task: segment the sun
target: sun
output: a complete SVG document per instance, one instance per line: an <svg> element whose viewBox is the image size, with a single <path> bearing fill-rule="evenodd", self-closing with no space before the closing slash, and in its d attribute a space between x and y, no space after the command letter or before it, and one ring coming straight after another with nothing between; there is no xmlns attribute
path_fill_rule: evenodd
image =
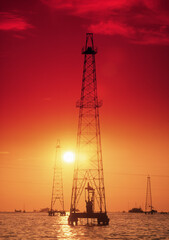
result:
<svg viewBox="0 0 169 240"><path fill-rule="evenodd" d="M67 163L70 163L74 162L75 158L75 154L73 152L69 151L67 152L65 152L63 156L63 160Z"/></svg>

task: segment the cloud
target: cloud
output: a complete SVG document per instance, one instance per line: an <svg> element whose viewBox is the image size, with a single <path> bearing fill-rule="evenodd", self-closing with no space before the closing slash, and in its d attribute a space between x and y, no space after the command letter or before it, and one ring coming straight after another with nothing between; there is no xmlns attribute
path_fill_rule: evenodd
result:
<svg viewBox="0 0 169 240"><path fill-rule="evenodd" d="M47 5L52 8L61 9L72 9L74 8L74 4L72 0L41 0L41 2Z"/></svg>
<svg viewBox="0 0 169 240"><path fill-rule="evenodd" d="M40 0L46 5L53 9L60 10L65 10L66 14L69 14L89 19L90 23L87 30L98 34L111 35L118 35L128 39L130 41L135 43L144 44L169 44L169 0L80 0Z"/></svg>
<svg viewBox="0 0 169 240"><path fill-rule="evenodd" d="M83 14L91 12L95 12L104 11L109 9L120 8L124 6L124 5L127 6L134 0L80 0L82 1L76 0L41 0L41 2L47 5L52 8L59 9L66 9L70 10L70 12L76 15L80 13L84 13Z"/></svg>
<svg viewBox="0 0 169 240"><path fill-rule="evenodd" d="M97 24L91 24L89 28L90 31L93 32L102 34L111 35L120 35L128 37L129 36L133 35L134 31L132 28L126 25L121 23L117 23L110 20L106 22L101 22Z"/></svg>
<svg viewBox="0 0 169 240"><path fill-rule="evenodd" d="M9 31L21 31L25 30L29 28L33 28L33 26L31 24L27 23L27 22L24 17L20 16L17 14L12 13L8 12L0 12L0 30Z"/></svg>

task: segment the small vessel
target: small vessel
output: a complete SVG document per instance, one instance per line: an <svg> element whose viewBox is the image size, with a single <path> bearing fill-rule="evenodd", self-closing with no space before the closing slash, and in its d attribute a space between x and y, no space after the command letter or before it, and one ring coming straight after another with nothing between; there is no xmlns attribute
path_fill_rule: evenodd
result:
<svg viewBox="0 0 169 240"><path fill-rule="evenodd" d="M127 212L134 213L143 213L143 210L140 208L133 208Z"/></svg>
<svg viewBox="0 0 169 240"><path fill-rule="evenodd" d="M20 213L23 211L15 209L15 212Z"/></svg>

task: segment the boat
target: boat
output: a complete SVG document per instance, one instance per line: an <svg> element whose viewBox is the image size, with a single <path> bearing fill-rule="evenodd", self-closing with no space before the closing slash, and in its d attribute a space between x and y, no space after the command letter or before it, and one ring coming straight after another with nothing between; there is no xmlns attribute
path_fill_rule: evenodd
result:
<svg viewBox="0 0 169 240"><path fill-rule="evenodd" d="M133 208L127 212L131 213L143 213L143 210L140 208Z"/></svg>
<svg viewBox="0 0 169 240"><path fill-rule="evenodd" d="M15 208L15 212L19 213L23 212L20 210L16 210Z"/></svg>

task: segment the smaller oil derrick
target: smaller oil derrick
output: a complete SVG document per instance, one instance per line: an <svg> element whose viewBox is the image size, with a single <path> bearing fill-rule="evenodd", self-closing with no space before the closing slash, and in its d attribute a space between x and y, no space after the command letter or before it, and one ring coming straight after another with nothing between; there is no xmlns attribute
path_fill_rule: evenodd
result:
<svg viewBox="0 0 169 240"><path fill-rule="evenodd" d="M60 215L65 215L64 204L63 187L62 167L61 150L60 145L60 141L58 140L56 148L55 160L54 165L53 183L52 187L52 191L51 206L49 212L48 211L49 216L54 216L56 212L57 213L60 213Z"/></svg>
<svg viewBox="0 0 169 240"><path fill-rule="evenodd" d="M157 211L153 209L152 203L152 199L151 186L150 176L148 174L147 179L147 183L146 194L145 209L145 214L153 214L157 212Z"/></svg>

